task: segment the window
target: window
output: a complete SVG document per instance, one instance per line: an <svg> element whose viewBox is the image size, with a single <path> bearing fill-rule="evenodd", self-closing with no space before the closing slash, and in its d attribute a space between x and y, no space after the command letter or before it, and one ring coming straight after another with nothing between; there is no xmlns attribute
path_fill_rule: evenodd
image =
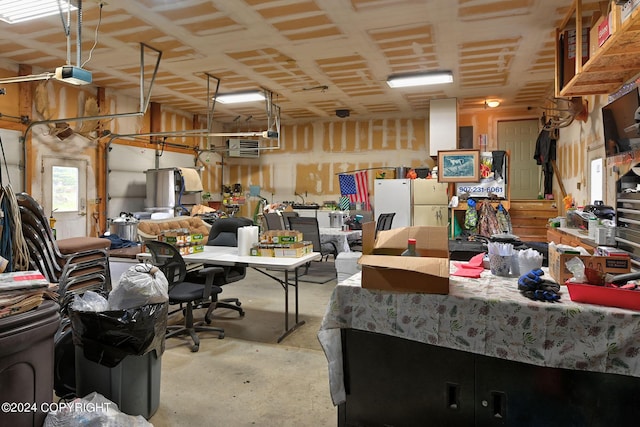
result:
<svg viewBox="0 0 640 427"><path fill-rule="evenodd" d="M79 210L79 169L74 167L53 166L52 171L52 184L53 189L52 193L52 209L57 212L71 212Z"/></svg>
<svg viewBox="0 0 640 427"><path fill-rule="evenodd" d="M603 201L603 184L604 180L603 165L603 158L600 158L591 160L590 169L590 203L594 204L596 200Z"/></svg>

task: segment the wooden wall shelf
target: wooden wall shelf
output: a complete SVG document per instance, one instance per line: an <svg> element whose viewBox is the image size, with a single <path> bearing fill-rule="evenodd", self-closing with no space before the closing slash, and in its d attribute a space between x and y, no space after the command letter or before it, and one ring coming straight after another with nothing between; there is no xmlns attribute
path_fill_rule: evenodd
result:
<svg viewBox="0 0 640 427"><path fill-rule="evenodd" d="M556 46L556 95L564 97L614 93L624 84L640 72L640 8L636 8L632 13L621 25L616 21L620 19L620 12L613 11L613 22L614 33L595 52L583 66L580 61L576 61L576 72L573 78L563 87L558 80L558 64L561 59ZM564 25L558 31L558 35L563 31L575 12L575 28L581 32L582 26L582 13L581 0L576 0L564 21ZM577 43L576 49L581 51L581 44ZM613 8L620 7L612 3Z"/></svg>

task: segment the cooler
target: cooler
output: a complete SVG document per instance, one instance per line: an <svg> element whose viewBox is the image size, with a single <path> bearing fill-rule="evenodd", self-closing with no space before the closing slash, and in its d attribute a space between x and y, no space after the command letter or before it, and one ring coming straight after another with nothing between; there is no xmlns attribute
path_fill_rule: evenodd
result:
<svg viewBox="0 0 640 427"><path fill-rule="evenodd" d="M54 335L60 324L59 305L47 299L37 308L27 312L0 319L0 402L21 404L30 403L33 410L0 410L0 426L42 426L47 414L40 411L45 403L51 403L53 398L54 368Z"/></svg>

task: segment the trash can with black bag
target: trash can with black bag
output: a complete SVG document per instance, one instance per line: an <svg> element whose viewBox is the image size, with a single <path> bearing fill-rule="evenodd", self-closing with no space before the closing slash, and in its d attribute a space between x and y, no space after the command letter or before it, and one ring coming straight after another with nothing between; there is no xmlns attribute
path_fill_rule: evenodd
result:
<svg viewBox="0 0 640 427"><path fill-rule="evenodd" d="M106 310L91 311L83 310L82 302L72 304L69 311L75 348L76 396L82 397L92 392L98 392L118 405L120 411L130 415L141 415L148 419L155 413L159 405L160 395L161 357L164 351L168 311L167 281L163 274L149 266L140 264L132 267L124 273L119 283L110 293ZM128 302L136 303L147 302L134 307L126 307Z"/></svg>
<svg viewBox="0 0 640 427"><path fill-rule="evenodd" d="M54 336L60 322L59 307L54 301L46 300L36 308L26 312L5 317L0 320L0 401L5 405L0 413L0 426L24 426L37 427L41 426L46 416L46 405L52 401L54 359L53 361Z"/></svg>

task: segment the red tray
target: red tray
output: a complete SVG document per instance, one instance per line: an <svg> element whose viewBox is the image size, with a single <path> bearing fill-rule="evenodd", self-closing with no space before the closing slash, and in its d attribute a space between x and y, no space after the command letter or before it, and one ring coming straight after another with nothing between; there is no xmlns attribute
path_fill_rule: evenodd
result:
<svg viewBox="0 0 640 427"><path fill-rule="evenodd" d="M576 283L567 282L566 285L569 291L569 294L572 301L623 308L634 310L640 310L640 290L630 290Z"/></svg>

